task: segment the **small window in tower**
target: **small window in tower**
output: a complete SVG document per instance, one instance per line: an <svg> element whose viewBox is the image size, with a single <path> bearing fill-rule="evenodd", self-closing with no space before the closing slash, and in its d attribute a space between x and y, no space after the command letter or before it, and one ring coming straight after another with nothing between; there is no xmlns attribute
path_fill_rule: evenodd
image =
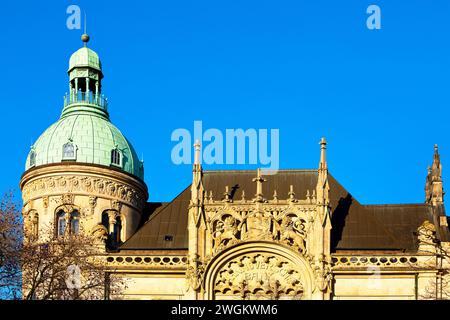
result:
<svg viewBox="0 0 450 320"><path fill-rule="evenodd" d="M31 167L35 166L36 162L36 154L34 150L33 149L30 153L29 160L29 166Z"/></svg>
<svg viewBox="0 0 450 320"><path fill-rule="evenodd" d="M117 149L113 149L111 152L111 164L117 166L121 167L121 154L119 150Z"/></svg>
<svg viewBox="0 0 450 320"><path fill-rule="evenodd" d="M76 145L72 142L70 141L63 145L63 155L62 160L76 160Z"/></svg>
<svg viewBox="0 0 450 320"><path fill-rule="evenodd" d="M79 233L79 215L78 211L75 211L71 213L71 231L70 229L71 234L76 235L80 234Z"/></svg>
<svg viewBox="0 0 450 320"><path fill-rule="evenodd" d="M66 228L66 221L65 212L63 211L59 211L57 215L57 235L60 237L64 236Z"/></svg>

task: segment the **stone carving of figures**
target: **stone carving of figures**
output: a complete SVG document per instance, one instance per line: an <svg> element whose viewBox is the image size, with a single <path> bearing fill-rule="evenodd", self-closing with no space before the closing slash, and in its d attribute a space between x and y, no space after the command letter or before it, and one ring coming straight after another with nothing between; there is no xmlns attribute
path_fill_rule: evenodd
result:
<svg viewBox="0 0 450 320"><path fill-rule="evenodd" d="M434 243L436 230L435 225L428 221L426 221L422 223L422 224L417 230L417 236L419 241L419 245L424 245L422 244L429 245L433 245Z"/></svg>
<svg viewBox="0 0 450 320"><path fill-rule="evenodd" d="M305 243L305 238L306 236L305 227L301 220L297 218L295 221L290 217L286 216L282 218L280 226L280 240L294 246L298 246L301 252L306 252Z"/></svg>
<svg viewBox="0 0 450 320"><path fill-rule="evenodd" d="M243 240L273 240L276 234L276 229L274 226L274 222L271 216L260 211L255 211L257 212L253 212L247 216L241 226L241 234Z"/></svg>
<svg viewBox="0 0 450 320"><path fill-rule="evenodd" d="M313 267L315 275L316 281L316 288L321 291L325 291L330 290L332 275L331 271L327 257L323 256L324 255L319 255L314 258L314 262Z"/></svg>
<svg viewBox="0 0 450 320"><path fill-rule="evenodd" d="M321 269L317 269L316 272L316 284L317 288L321 291L327 291L330 287L332 276L331 272L327 271L329 270Z"/></svg>
<svg viewBox="0 0 450 320"><path fill-rule="evenodd" d="M237 222L235 218L231 216L227 216L223 221L218 221L214 230L213 235L215 242L215 246L216 248L225 246L229 244L230 242L234 242L238 240L237 235L238 237L238 231Z"/></svg>
<svg viewBox="0 0 450 320"><path fill-rule="evenodd" d="M203 263L198 259L198 256L190 256L188 266L186 272L186 277L189 285L192 289L196 291L199 290L203 283L204 267Z"/></svg>
<svg viewBox="0 0 450 320"><path fill-rule="evenodd" d="M108 231L106 227L102 224L100 223L93 227L93 228L91 231L92 236L97 240L102 241L106 241L108 238Z"/></svg>

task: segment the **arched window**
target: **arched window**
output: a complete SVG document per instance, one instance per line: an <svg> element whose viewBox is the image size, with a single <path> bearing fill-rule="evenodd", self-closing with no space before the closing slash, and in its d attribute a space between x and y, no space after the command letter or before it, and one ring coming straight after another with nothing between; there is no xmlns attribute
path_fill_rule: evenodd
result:
<svg viewBox="0 0 450 320"><path fill-rule="evenodd" d="M116 148L111 151L111 164L116 166L120 166L121 168L121 152Z"/></svg>
<svg viewBox="0 0 450 320"><path fill-rule="evenodd" d="M76 209L69 215L67 215L63 210L59 210L57 214L56 219L57 224L57 228L56 232L58 237L62 237L66 235L68 233L72 235L76 235L79 234L80 230L80 217L79 213Z"/></svg>
<svg viewBox="0 0 450 320"><path fill-rule="evenodd" d="M34 150L33 149L30 153L29 158L29 166L31 167L35 166L36 162L36 154Z"/></svg>
<svg viewBox="0 0 450 320"><path fill-rule="evenodd" d="M71 142L71 140L63 145L63 153L62 160L76 160L76 145Z"/></svg>
<svg viewBox="0 0 450 320"><path fill-rule="evenodd" d="M114 248L122 243L124 239L124 226L125 221L123 221L120 215L114 210L108 210L102 213L102 224L108 231L108 237L107 244L110 248Z"/></svg>
<svg viewBox="0 0 450 320"><path fill-rule="evenodd" d="M66 216L65 212L61 210L61 211L58 212L57 217L57 235L59 236L63 236L65 235L66 227Z"/></svg>
<svg viewBox="0 0 450 320"><path fill-rule="evenodd" d="M75 235L79 234L79 223L80 223L79 219L79 215L78 211L75 211L71 213L70 222L70 233Z"/></svg>

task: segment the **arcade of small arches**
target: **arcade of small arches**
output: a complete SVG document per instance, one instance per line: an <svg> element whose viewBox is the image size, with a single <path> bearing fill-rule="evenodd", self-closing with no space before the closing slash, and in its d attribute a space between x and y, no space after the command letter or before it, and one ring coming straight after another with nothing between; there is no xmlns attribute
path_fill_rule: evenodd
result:
<svg viewBox="0 0 450 320"><path fill-rule="evenodd" d="M110 248L118 247L125 239L125 232L126 218L115 209L107 209L102 212L101 217L101 222L92 229L91 234L98 240L105 241L106 246ZM80 213L80 209L71 205L62 205L55 210L54 217L54 234L56 238L64 237L68 235L78 235L82 230L83 222ZM25 216L26 233L30 238L37 239L39 236L39 214L37 210L31 209Z"/></svg>

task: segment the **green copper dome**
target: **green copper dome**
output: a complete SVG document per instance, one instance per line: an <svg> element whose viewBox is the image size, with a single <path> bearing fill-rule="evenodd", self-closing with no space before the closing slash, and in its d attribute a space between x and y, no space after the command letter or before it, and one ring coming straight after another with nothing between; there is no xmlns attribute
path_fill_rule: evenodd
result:
<svg viewBox="0 0 450 320"><path fill-rule="evenodd" d="M100 59L96 53L87 47L82 47L71 56L69 65L70 87L70 93L66 94L64 101L64 106L60 119L46 130L32 146L27 158L25 169L28 170L34 167L50 164L69 162L76 162L100 165L116 168L143 179L143 163L139 159L133 147L120 131L110 122L107 107L107 100L101 93L101 83L102 75Z"/></svg>
<svg viewBox="0 0 450 320"><path fill-rule="evenodd" d="M86 114L74 114L62 118L52 125L43 133L32 147L30 152L35 154L34 166L37 166L67 161L71 161L117 167L131 174L143 179L143 170L142 163L139 159L133 147L117 128L110 122L103 118L94 115ZM122 155L121 163L114 165L111 158L112 151L117 149ZM74 148L73 156L63 155L64 144L72 144ZM30 161L30 154L27 159L26 170L30 169L34 165Z"/></svg>

